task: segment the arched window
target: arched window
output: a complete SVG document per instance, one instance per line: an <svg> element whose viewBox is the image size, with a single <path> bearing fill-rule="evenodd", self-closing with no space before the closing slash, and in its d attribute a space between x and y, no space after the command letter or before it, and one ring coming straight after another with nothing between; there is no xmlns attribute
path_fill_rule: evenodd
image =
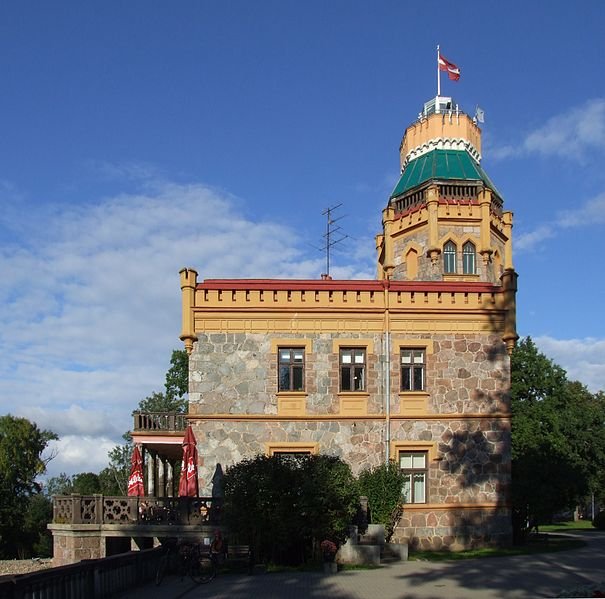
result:
<svg viewBox="0 0 605 599"><path fill-rule="evenodd" d="M463 246L462 256L463 266L463 274L476 274L476 253L475 246L472 242L468 241Z"/></svg>
<svg viewBox="0 0 605 599"><path fill-rule="evenodd" d="M456 244L451 241L447 241L444 246L443 256L444 260L444 273L456 273L456 257L457 251Z"/></svg>

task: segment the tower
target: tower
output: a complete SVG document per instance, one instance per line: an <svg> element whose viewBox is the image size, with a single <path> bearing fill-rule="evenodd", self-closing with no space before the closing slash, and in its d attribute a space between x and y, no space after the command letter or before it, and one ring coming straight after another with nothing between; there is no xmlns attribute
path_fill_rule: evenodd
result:
<svg viewBox="0 0 605 599"><path fill-rule="evenodd" d="M475 119L462 112L453 98L438 96L426 102L417 120L406 129L400 147L401 175L390 196L382 217L383 231L376 239L378 254L378 278L407 281L462 281L498 284L505 270L512 269L512 247L511 243L512 213L503 211L503 198L481 166L481 131Z"/></svg>

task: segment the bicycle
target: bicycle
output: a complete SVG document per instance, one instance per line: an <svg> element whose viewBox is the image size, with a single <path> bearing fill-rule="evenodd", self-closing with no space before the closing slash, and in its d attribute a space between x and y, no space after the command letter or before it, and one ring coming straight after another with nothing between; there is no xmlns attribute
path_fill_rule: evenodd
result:
<svg viewBox="0 0 605 599"><path fill-rule="evenodd" d="M168 545L164 554L161 559L156 573L155 582L156 586L160 585L169 568L174 555L178 561L178 570L182 576L187 575L197 584L204 584L213 580L217 572L217 562L214 556L201 550L202 544L188 543L185 542L178 545Z"/></svg>
<svg viewBox="0 0 605 599"><path fill-rule="evenodd" d="M192 580L198 584L205 584L213 580L217 573L217 564L215 558L209 553L200 553L190 562L189 575Z"/></svg>
<svg viewBox="0 0 605 599"><path fill-rule="evenodd" d="M172 557L176 552L175 550L176 546L176 542L173 542L166 545L164 552L159 562L155 577L155 582L156 586L160 585L169 569L169 565L173 558Z"/></svg>

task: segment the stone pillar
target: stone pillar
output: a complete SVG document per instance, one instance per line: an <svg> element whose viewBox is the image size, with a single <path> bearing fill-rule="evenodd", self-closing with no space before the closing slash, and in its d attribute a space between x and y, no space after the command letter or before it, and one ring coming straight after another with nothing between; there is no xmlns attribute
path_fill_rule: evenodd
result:
<svg viewBox="0 0 605 599"><path fill-rule="evenodd" d="M166 481L166 496L170 497L174 497L174 490L173 469L173 465L170 461L166 461L165 467Z"/></svg>
<svg viewBox="0 0 605 599"><path fill-rule="evenodd" d="M147 495L152 497L156 495L155 488L155 454L148 450L147 473Z"/></svg>
<svg viewBox="0 0 605 599"><path fill-rule="evenodd" d="M165 467L165 460L157 456L156 460L157 464L158 477L158 481L156 495L159 497L166 497Z"/></svg>
<svg viewBox="0 0 605 599"><path fill-rule="evenodd" d="M505 270L502 276L503 298L505 313L503 341L505 342L508 354L511 354L518 338L519 337L516 330L516 302L517 282L518 274L511 268Z"/></svg>
<svg viewBox="0 0 605 599"><path fill-rule="evenodd" d="M439 189L437 185L432 185L427 189L426 196L427 200L428 220L429 244L427 254L431 261L432 265L436 265L442 250L438 245L439 240L438 235L439 231L438 226L438 215L439 193Z"/></svg>
<svg viewBox="0 0 605 599"><path fill-rule="evenodd" d="M504 254L504 267L505 271L508 269L513 269L512 248L512 236L513 216L512 212L504 212L503 215L504 228L504 232L506 239Z"/></svg>

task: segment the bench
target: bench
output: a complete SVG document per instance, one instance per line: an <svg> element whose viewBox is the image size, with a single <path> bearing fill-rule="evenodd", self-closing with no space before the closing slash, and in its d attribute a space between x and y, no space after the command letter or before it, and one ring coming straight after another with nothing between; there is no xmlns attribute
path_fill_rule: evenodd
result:
<svg viewBox="0 0 605 599"><path fill-rule="evenodd" d="M253 565L252 553L249 546L250 545L227 545L227 563L240 563L246 565L250 573L252 571Z"/></svg>

